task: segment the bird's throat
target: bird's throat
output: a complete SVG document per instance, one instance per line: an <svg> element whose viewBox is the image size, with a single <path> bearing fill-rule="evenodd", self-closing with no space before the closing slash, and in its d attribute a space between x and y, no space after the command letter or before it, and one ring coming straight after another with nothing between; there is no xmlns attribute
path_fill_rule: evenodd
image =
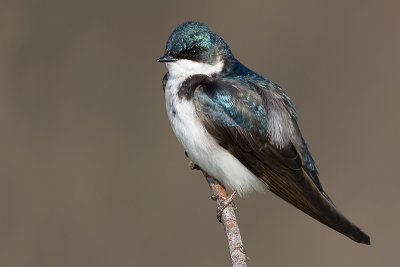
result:
<svg viewBox="0 0 400 267"><path fill-rule="evenodd" d="M221 72L224 66L223 60L217 60L215 64L211 64L184 59L179 60L174 62L170 62L166 63L167 68L170 76L170 78L184 77L188 77L194 75L200 74L210 76L217 73Z"/></svg>

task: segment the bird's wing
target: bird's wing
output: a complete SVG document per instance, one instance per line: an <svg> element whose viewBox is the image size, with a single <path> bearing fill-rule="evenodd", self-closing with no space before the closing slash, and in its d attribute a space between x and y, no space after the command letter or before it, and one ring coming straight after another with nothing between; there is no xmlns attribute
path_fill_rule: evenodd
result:
<svg viewBox="0 0 400 267"><path fill-rule="evenodd" d="M366 235L338 212L333 204L323 191L311 156L297 126L295 112L290 100L277 85L266 83L262 86L238 80L226 79L216 79L207 76L192 88L196 112L208 132L216 139L219 144L233 155L254 174L268 185L269 190L317 220L361 243L360 235Z"/></svg>

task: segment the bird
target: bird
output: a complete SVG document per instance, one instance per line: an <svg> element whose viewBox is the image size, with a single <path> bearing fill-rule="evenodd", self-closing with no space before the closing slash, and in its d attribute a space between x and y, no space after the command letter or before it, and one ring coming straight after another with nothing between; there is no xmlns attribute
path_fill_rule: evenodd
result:
<svg viewBox="0 0 400 267"><path fill-rule="evenodd" d="M205 172L214 177L226 187L241 196L254 192L270 191L318 221L348 237L356 242L369 245L370 237L345 217L336 207L321 185L317 168L313 158L299 128L296 110L291 99L279 85L249 69L236 59L227 43L204 23L193 21L187 21L176 27L169 36L164 53L157 61L166 64L167 72L162 81L165 97L167 114L172 129L191 161Z"/></svg>

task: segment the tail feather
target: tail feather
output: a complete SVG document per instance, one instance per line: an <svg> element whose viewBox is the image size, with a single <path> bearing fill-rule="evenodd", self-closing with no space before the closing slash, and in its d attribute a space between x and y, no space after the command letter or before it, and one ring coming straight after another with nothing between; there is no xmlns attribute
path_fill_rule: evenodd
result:
<svg viewBox="0 0 400 267"><path fill-rule="evenodd" d="M338 210L325 192L319 190L313 182L309 179L304 179L306 176L298 175L291 173L285 177L292 178L286 180L285 186L281 183L278 182L283 180L274 179L268 180L268 179L274 175L266 176L267 183L271 191L318 221L350 238L356 242L364 244L370 245L370 237L358 227L352 223ZM291 189L290 194L287 188Z"/></svg>
<svg viewBox="0 0 400 267"><path fill-rule="evenodd" d="M326 201L327 208L325 212L320 212L321 215L317 217L312 216L329 227L339 232L348 237L356 242L368 245L370 245L370 237L365 233L358 227L352 223L343 215L330 203Z"/></svg>

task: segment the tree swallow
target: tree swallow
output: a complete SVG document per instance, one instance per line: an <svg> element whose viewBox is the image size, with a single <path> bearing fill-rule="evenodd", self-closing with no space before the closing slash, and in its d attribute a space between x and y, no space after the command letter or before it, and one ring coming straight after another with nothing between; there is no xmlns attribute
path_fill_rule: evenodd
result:
<svg viewBox="0 0 400 267"><path fill-rule="evenodd" d="M261 76L244 66L235 58L226 42L218 35L210 30L205 24L189 21L178 26L171 34L167 42L165 52L158 62L165 62L168 71L163 80L167 112L173 131L187 153L188 157L205 172L219 180L222 184L241 195L254 191L260 192L269 190L315 219L359 243L370 244L370 237L340 213L322 187L314 161L302 136L298 125L296 111L290 98L277 84Z"/></svg>

